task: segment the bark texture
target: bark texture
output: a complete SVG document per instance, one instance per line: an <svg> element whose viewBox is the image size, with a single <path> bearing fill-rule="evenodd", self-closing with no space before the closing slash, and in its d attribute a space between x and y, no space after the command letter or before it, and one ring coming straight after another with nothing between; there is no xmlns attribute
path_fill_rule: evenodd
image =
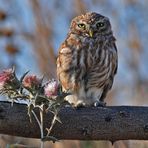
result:
<svg viewBox="0 0 148 148"><path fill-rule="evenodd" d="M107 106L107 107L74 109L69 107L62 108L59 114L59 117L63 124L57 122L53 128L51 135L59 139L66 140L108 140L112 141L123 140L133 139L142 140L148 140L148 107L124 106ZM26 105L18 104L14 104L12 108L11 103L5 102L0 102L0 134L5 134L24 137L33 138L40 138L40 131L36 121L35 121L33 117L33 120L31 124L27 113L27 109ZM50 112L44 115L44 128L49 127L53 116ZM46 134L46 129L45 132Z"/></svg>

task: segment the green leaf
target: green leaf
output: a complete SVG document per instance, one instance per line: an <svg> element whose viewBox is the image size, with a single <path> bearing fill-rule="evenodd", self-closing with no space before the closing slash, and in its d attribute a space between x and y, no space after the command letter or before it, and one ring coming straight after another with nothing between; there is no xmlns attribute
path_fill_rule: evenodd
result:
<svg viewBox="0 0 148 148"><path fill-rule="evenodd" d="M42 105L40 104L48 105L49 102L47 98L41 95L36 95L35 98L35 105Z"/></svg>
<svg viewBox="0 0 148 148"><path fill-rule="evenodd" d="M20 79L21 84L24 78L30 71L27 71L27 73L26 71Z"/></svg>
<svg viewBox="0 0 148 148"><path fill-rule="evenodd" d="M31 105L28 105L28 114L31 124L32 122L32 111L34 108L33 104L29 104Z"/></svg>

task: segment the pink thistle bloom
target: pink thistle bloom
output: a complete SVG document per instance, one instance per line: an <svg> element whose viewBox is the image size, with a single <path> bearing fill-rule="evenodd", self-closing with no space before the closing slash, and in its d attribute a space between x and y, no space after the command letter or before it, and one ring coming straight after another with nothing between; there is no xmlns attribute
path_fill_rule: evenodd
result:
<svg viewBox="0 0 148 148"><path fill-rule="evenodd" d="M41 83L41 79L37 78L37 76L35 75L28 75L27 77L26 75L22 83L24 86L25 87L30 88L34 87L38 87Z"/></svg>
<svg viewBox="0 0 148 148"><path fill-rule="evenodd" d="M0 90L2 90L4 88L5 82L0 82Z"/></svg>
<svg viewBox="0 0 148 148"><path fill-rule="evenodd" d="M55 80L52 80L48 82L47 83L44 88L44 93L47 97L56 96L57 96L58 91L58 87L59 83Z"/></svg>
<svg viewBox="0 0 148 148"><path fill-rule="evenodd" d="M5 85L12 81L14 77L14 73L13 69L8 69L6 70L2 70L4 71L0 73L0 89L3 89Z"/></svg>

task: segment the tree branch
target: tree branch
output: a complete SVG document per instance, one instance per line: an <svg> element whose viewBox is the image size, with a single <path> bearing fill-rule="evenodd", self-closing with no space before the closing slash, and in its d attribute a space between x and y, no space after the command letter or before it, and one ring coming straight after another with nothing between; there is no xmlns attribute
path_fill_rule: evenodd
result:
<svg viewBox="0 0 148 148"><path fill-rule="evenodd" d="M109 107L89 108L73 109L69 107L62 108L59 114L59 117L62 123L57 122L53 128L51 135L59 139L68 140L108 140L112 141L121 140L135 139L140 140L148 140L148 107L144 107L122 106L107 106ZM18 104L14 103L13 108L10 103L6 102L0 102L0 133L5 134L24 137L33 138L40 138L40 131L37 123L32 116L32 123L30 123L29 117L27 114L27 109L26 105ZM49 129L53 116L50 112L44 115L44 127ZM44 129L45 134L48 132ZM35 111L39 117L37 110Z"/></svg>

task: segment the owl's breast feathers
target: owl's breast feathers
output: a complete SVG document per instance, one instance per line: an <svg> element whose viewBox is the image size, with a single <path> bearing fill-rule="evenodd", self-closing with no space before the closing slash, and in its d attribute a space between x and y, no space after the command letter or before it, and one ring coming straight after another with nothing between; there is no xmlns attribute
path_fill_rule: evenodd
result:
<svg viewBox="0 0 148 148"><path fill-rule="evenodd" d="M86 91L87 90L93 87L100 88L102 88L108 86L108 89L110 89L112 85L114 76L116 72L117 68L117 52L115 44L115 41L111 39L111 40L102 41L85 38L82 40L73 35L69 35L65 41L61 46L59 50L59 53L57 61L57 74L60 81L62 85L65 90L70 90L74 92L76 92L81 88L79 87L84 87Z"/></svg>

